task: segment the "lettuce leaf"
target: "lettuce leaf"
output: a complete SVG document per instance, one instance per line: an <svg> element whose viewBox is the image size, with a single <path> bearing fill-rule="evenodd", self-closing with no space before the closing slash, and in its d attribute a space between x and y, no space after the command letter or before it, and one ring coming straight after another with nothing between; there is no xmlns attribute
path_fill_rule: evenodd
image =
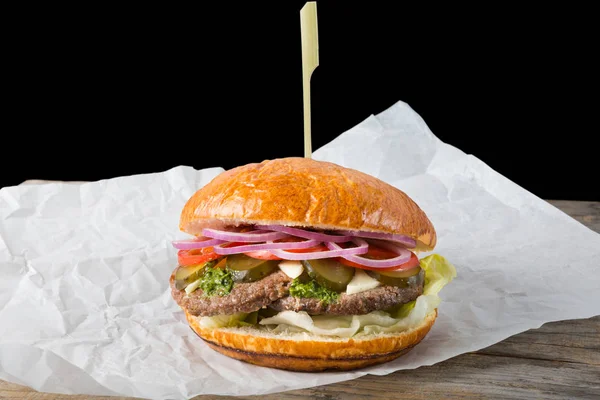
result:
<svg viewBox="0 0 600 400"><path fill-rule="evenodd" d="M393 325L383 326L379 324L375 324L364 326L362 333L367 334L384 332L389 333L401 332L417 326L424 320L426 316L437 308L441 300L437 295L421 295L416 300L410 303L414 303L410 312L406 315L395 319L395 323Z"/></svg>
<svg viewBox="0 0 600 400"><path fill-rule="evenodd" d="M228 315L217 315L209 317L200 317L199 320L200 326L208 328L218 328L235 326L239 326L243 324L241 324L249 314L247 313L239 312L234 314Z"/></svg>
<svg viewBox="0 0 600 400"><path fill-rule="evenodd" d="M438 254L432 254L420 260L420 265L425 271L425 276L424 295L437 295L441 289L455 278L457 274L455 267L445 258Z"/></svg>
<svg viewBox="0 0 600 400"><path fill-rule="evenodd" d="M441 289L455 278L457 274L455 267L445 258L438 254L432 254L420 260L420 266L425 272L425 281L423 295L429 296L433 295L437 296ZM416 300L415 300L389 311L394 318L403 318L408 316L416 305Z"/></svg>
<svg viewBox="0 0 600 400"><path fill-rule="evenodd" d="M353 336L360 328L360 322L352 317L348 318L344 316L332 316L320 319L323 323L319 323L319 318L315 324L315 319L306 312L302 311L298 312L286 310L279 313L275 316L263 319L258 323L261 325L284 325L296 327L315 334L328 336L349 337ZM277 329L280 330L286 327Z"/></svg>

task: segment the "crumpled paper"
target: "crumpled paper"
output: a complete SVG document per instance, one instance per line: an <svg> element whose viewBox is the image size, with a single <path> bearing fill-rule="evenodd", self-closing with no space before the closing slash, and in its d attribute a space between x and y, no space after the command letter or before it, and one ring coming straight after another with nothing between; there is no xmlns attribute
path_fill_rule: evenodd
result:
<svg viewBox="0 0 600 400"><path fill-rule="evenodd" d="M458 277L442 290L438 319L426 339L405 356L386 364L352 372L294 373L249 365L226 357L209 349L189 328L180 309L171 298L167 279L176 265L176 252L170 241L187 236L178 231L179 213L189 196L223 170L217 167L198 171L183 165L163 172L122 177L83 184L61 183L8 187L0 189L0 378L42 391L75 394L135 396L145 398L188 398L199 394L256 395L317 386L373 374L379 375L433 364L466 352L474 351L550 321L591 317L600 313L600 235L504 177L477 158L439 140L408 105L400 101L379 115L370 117L312 154L314 159L330 161L372 174L404 190L425 210L439 232L436 252L448 258L457 268Z"/></svg>

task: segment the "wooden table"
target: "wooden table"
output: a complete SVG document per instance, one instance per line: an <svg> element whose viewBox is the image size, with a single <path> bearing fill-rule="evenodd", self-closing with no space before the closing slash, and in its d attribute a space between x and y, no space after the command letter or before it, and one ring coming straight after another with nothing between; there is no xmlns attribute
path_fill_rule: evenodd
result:
<svg viewBox="0 0 600 400"><path fill-rule="evenodd" d="M195 400L218 399L222 400L236 398L261 400L310 399L463 399L467 398L512 399L600 399L600 316L587 319L553 322L508 338L501 342L479 351L463 354L432 366L396 372L386 376L365 376L349 381L309 389L299 390L264 396L229 397L225 396L197 396ZM549 201L554 205L595 231L600 233L600 202L578 201ZM123 397L70 396L39 393L25 387L0 380L0 399L53 399L80 400L84 399L99 400L132 399Z"/></svg>

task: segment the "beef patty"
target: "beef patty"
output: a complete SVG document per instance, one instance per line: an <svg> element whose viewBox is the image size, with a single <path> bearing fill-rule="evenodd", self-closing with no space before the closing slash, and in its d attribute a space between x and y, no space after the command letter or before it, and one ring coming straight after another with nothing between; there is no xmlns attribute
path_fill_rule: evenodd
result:
<svg viewBox="0 0 600 400"><path fill-rule="evenodd" d="M319 314L342 315L359 315L378 310L384 310L399 304L403 304L416 299L423 291L423 284L405 287L382 286L362 292L350 295L343 293L340 295L338 300L334 303L327 304L315 298L299 298L288 296L279 299L273 302L270 307L278 311L290 310L295 311L305 311L310 314L314 315Z"/></svg>
<svg viewBox="0 0 600 400"><path fill-rule="evenodd" d="M289 287L292 281L286 274L281 271L277 271L258 281L249 283L236 283L229 294L224 296L204 296L204 292L199 288L188 295L184 290L179 290L175 288L174 279L174 273L171 277L170 281L172 297L179 305L190 313L197 316L210 316L243 312L250 313L270 304L279 299L289 294Z"/></svg>
<svg viewBox="0 0 600 400"><path fill-rule="evenodd" d="M204 292L199 288L189 294L182 290L175 289L174 273L170 280L172 296L179 305L193 315L200 316L226 315L241 312L249 313L268 306L277 311L291 310L296 311L305 311L313 315L321 314L342 315L355 315L366 314L373 311L386 309L415 300L423 291L423 280L418 284L406 287L382 286L366 291L350 295L342 292L336 302L329 304L315 298L298 298L289 296L289 288L293 280L281 271L277 271L258 281L249 283L235 283L230 293L224 296L204 296Z"/></svg>

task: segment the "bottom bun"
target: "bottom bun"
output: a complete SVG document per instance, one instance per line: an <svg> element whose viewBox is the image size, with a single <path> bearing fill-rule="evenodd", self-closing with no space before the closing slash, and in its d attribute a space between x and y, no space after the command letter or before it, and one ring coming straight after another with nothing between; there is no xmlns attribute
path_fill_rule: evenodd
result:
<svg viewBox="0 0 600 400"><path fill-rule="evenodd" d="M427 316L417 327L398 333L384 333L360 336L356 338L333 338L305 333L275 333L262 329L251 327L209 328L200 326L199 318L185 312L190 327L213 349L229 357L256 365L287 370L311 372L330 370L351 370L388 362L408 352L426 336L437 318L437 309Z"/></svg>

